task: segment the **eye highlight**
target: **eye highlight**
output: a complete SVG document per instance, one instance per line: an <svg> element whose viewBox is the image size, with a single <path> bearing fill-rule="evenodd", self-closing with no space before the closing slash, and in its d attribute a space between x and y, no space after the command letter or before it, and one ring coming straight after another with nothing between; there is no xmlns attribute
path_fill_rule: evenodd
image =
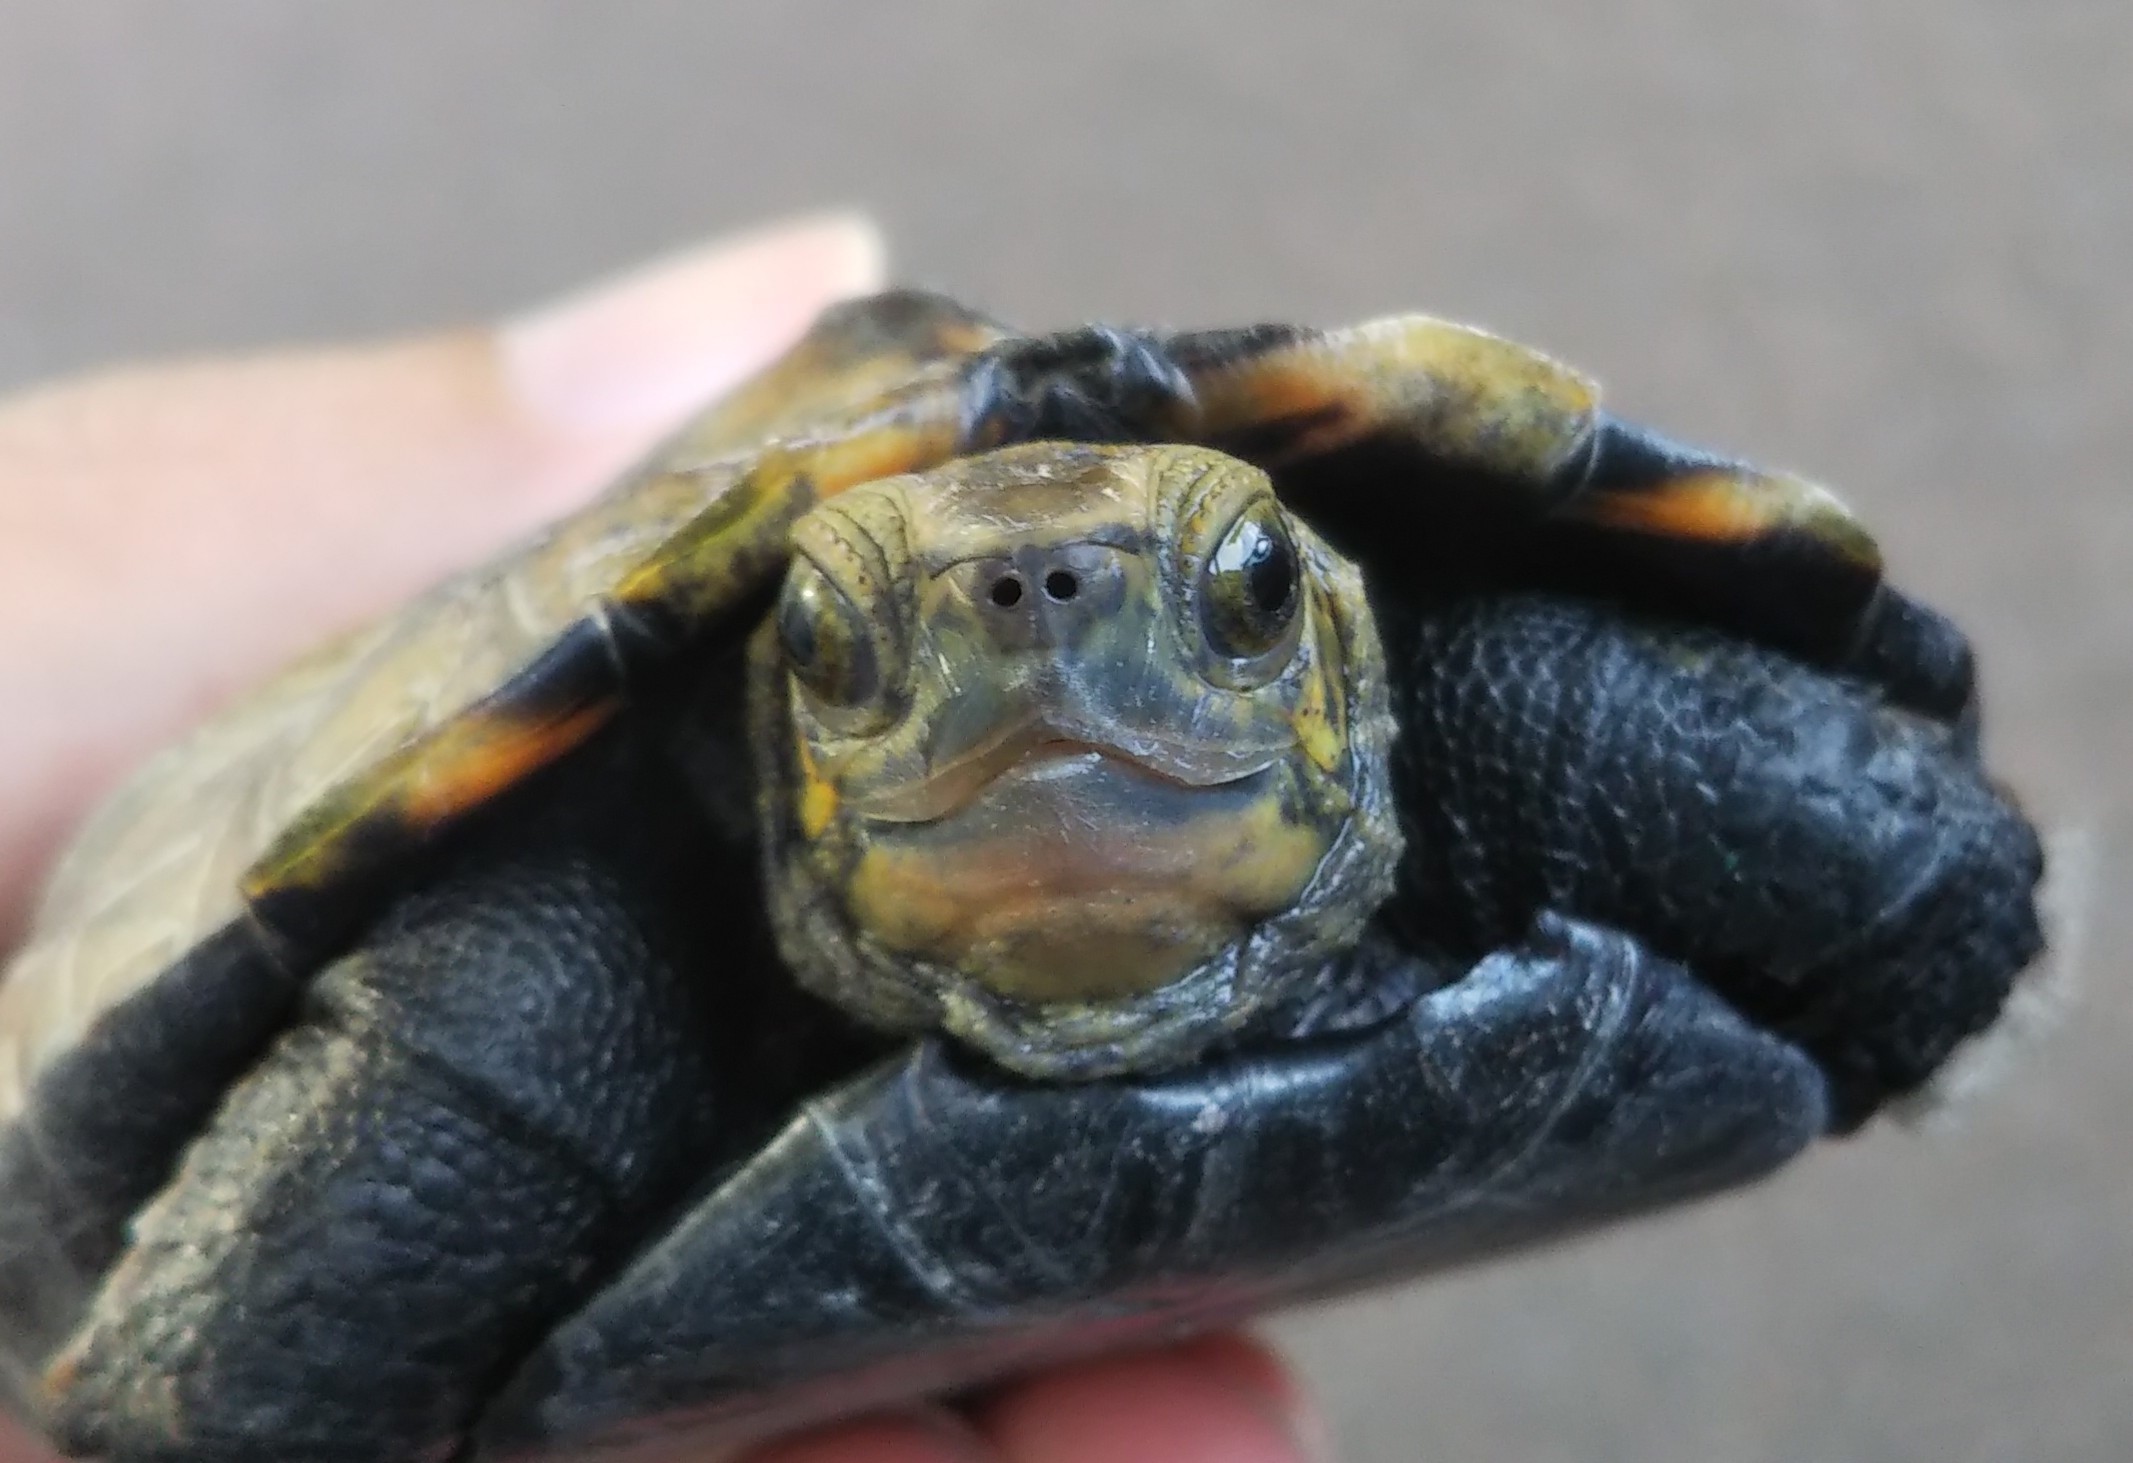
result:
<svg viewBox="0 0 2133 1463"><path fill-rule="evenodd" d="M882 689L879 654L871 627L858 609L814 564L803 558L796 561L788 575L776 614L777 633L787 665L800 684L826 705L843 708L857 707L874 699Z"/></svg>
<svg viewBox="0 0 2133 1463"><path fill-rule="evenodd" d="M1246 508L1228 528L1205 560L1199 591L1201 625L1211 649L1228 660L1254 660L1281 646L1296 617L1301 598L1300 570L1297 552L1277 506L1263 499Z"/></svg>

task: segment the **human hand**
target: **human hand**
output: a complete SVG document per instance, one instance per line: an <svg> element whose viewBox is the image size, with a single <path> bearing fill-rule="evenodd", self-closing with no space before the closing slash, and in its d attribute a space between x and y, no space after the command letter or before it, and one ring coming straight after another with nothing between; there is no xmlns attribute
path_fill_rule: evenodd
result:
<svg viewBox="0 0 2133 1463"><path fill-rule="evenodd" d="M1137 1353L1068 1366L1021 1381L962 1411L930 1407L839 1425L755 1450L733 1463L1310 1463L1326 1455L1322 1422L1282 1362L1261 1344L1238 1336L1216 1335L1157 1352ZM0 1463L54 1463L49 1453L0 1415ZM669 1463L714 1463L715 1455L676 1451Z"/></svg>
<svg viewBox="0 0 2133 1463"><path fill-rule="evenodd" d="M879 284L879 243L864 223L833 218L771 230L676 259L505 325L366 346L118 370L38 389L0 403L0 702L12 713L0 721L0 951L20 937L39 881L73 824L130 765L314 642L400 602L424 585L576 506L688 412L773 358L825 304ZM1286 1460L1304 1456L1314 1428L1292 1383L1261 1347L1216 1337L1155 1354L1076 1366L1006 1389L961 1416L937 1410L851 1425L769 1448L762 1463L928 1463L932 1460ZM0 1463L35 1463L47 1455L0 1421Z"/></svg>

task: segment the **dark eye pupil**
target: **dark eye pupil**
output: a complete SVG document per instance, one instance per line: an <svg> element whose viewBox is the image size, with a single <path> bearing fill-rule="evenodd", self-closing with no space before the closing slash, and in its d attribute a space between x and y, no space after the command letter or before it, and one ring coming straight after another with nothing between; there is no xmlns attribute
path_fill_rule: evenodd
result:
<svg viewBox="0 0 2133 1463"><path fill-rule="evenodd" d="M1286 604L1295 586L1295 567L1291 551L1285 541L1260 532L1247 552L1244 565L1247 590L1255 606L1263 613L1271 615Z"/></svg>
<svg viewBox="0 0 2133 1463"><path fill-rule="evenodd" d="M820 655L820 646L810 605L806 604L801 596L789 596L780 615L779 632L788 661L797 669L805 670L813 666Z"/></svg>
<svg viewBox="0 0 2133 1463"><path fill-rule="evenodd" d="M1268 504L1252 507L1226 531L1207 559L1202 582L1202 624L1211 647L1221 656L1240 661L1265 656L1278 648L1297 618L1301 568L1292 542L1282 526L1277 509Z"/></svg>
<svg viewBox="0 0 2133 1463"><path fill-rule="evenodd" d="M812 566L802 565L792 570L777 615L777 630L786 662L798 679L827 703L847 707L861 705L879 690L879 669L874 645L856 607Z"/></svg>

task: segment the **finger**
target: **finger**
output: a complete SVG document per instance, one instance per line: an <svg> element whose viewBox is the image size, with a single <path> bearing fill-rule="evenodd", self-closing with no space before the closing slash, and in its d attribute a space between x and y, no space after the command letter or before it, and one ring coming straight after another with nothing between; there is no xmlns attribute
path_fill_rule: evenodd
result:
<svg viewBox="0 0 2133 1463"><path fill-rule="evenodd" d="M939 1409L922 1409L903 1414L872 1418L799 1436L744 1455L737 1463L995 1463L999 1456L967 1423ZM1077 1463L1091 1463L1101 1455L1091 1455ZM678 1455L673 1463L688 1463Z"/></svg>
<svg viewBox="0 0 2133 1463"><path fill-rule="evenodd" d="M1223 1335L1153 1353L1105 1358L1063 1368L1009 1388L976 1410L979 1429L1007 1463L1220 1463L1303 1463L1328 1456L1322 1423L1281 1361L1257 1342Z"/></svg>
<svg viewBox="0 0 2133 1463"><path fill-rule="evenodd" d="M55 1455L36 1441L13 1420L0 1413L0 1463L56 1463Z"/></svg>
<svg viewBox="0 0 2133 1463"><path fill-rule="evenodd" d="M575 505L695 406L777 354L824 305L879 283L879 243L864 221L837 217L787 226L669 260L506 325L370 346L123 370L42 389L0 404L0 689L0 942L16 927L29 887L54 842L123 767L321 638L376 613Z"/></svg>

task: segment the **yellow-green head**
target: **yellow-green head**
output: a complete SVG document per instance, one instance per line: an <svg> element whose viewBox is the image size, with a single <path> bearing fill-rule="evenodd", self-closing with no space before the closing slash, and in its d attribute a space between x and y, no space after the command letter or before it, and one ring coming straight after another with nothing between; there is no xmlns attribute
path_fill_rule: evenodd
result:
<svg viewBox="0 0 2133 1463"><path fill-rule="evenodd" d="M1381 654L1358 573L1284 509L1261 471L1208 449L1038 443L866 485L821 505L797 525L785 591L756 645L753 693L770 898L783 954L804 982L878 1025L942 1025L1014 1069L1038 1076L1084 1076L1182 1063L1280 999L1296 978L1354 940L1390 891L1400 845L1387 782L1392 727Z"/></svg>

